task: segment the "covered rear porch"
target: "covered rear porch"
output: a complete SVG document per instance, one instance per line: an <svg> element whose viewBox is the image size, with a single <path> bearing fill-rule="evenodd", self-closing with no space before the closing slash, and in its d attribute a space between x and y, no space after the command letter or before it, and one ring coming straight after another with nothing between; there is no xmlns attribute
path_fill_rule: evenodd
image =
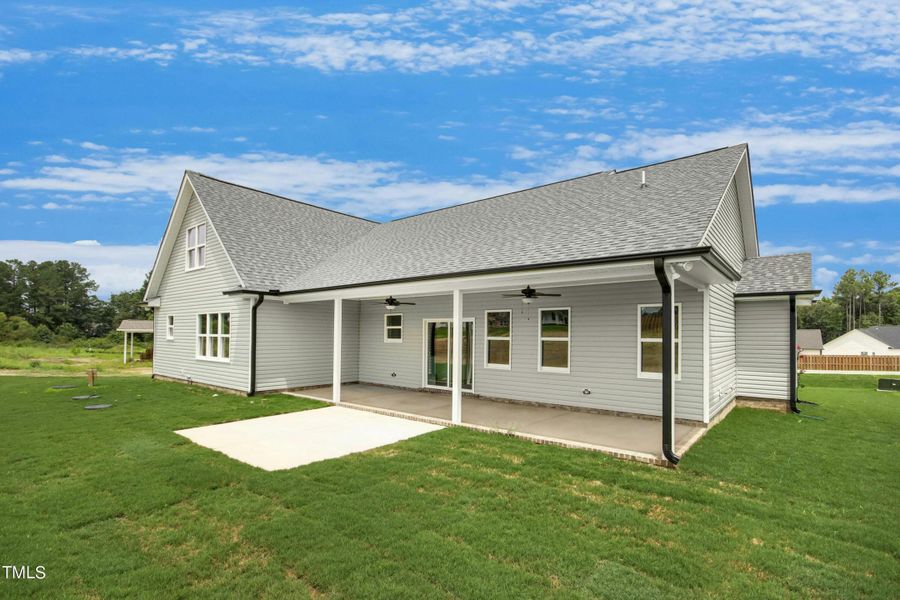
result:
<svg viewBox="0 0 900 600"><path fill-rule="evenodd" d="M462 399L462 417L458 425L512 435L533 441L595 450L616 456L657 464L666 464L660 445L662 430L662 420L573 410L546 405L529 405L464 395ZM368 384L343 384L341 391L341 405L445 425L452 425L452 399L449 393L408 390ZM677 454L683 453L704 434L705 428L701 426L675 423L675 445ZM323 386L294 392L293 395L333 402L333 386Z"/></svg>

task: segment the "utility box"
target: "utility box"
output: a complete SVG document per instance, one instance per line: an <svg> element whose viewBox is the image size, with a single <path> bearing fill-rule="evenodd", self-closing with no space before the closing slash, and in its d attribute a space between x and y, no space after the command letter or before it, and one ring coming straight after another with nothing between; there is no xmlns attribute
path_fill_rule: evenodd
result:
<svg viewBox="0 0 900 600"><path fill-rule="evenodd" d="M878 382L878 391L900 391L900 379L892 378L880 378Z"/></svg>

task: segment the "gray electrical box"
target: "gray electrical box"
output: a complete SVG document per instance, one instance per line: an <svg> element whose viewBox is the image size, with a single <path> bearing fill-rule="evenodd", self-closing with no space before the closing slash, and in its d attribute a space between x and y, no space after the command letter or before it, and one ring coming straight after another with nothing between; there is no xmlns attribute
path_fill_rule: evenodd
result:
<svg viewBox="0 0 900 600"><path fill-rule="evenodd" d="M886 378L880 378L878 382L878 391L900 391L900 379Z"/></svg>

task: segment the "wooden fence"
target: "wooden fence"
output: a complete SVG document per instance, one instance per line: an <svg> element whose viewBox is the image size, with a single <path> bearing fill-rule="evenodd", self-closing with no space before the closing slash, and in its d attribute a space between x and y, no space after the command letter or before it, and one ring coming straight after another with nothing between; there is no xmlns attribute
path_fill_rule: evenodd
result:
<svg viewBox="0 0 900 600"><path fill-rule="evenodd" d="M798 370L866 371L889 372L900 372L900 355L880 355L874 356L852 355L800 355L798 363Z"/></svg>

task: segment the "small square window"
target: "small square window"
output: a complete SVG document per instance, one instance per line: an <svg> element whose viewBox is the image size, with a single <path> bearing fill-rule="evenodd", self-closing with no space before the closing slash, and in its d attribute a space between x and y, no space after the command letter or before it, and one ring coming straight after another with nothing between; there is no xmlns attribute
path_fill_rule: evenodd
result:
<svg viewBox="0 0 900 600"><path fill-rule="evenodd" d="M402 334L403 314L395 314L386 314L384 321L384 342L397 343L402 342Z"/></svg>

